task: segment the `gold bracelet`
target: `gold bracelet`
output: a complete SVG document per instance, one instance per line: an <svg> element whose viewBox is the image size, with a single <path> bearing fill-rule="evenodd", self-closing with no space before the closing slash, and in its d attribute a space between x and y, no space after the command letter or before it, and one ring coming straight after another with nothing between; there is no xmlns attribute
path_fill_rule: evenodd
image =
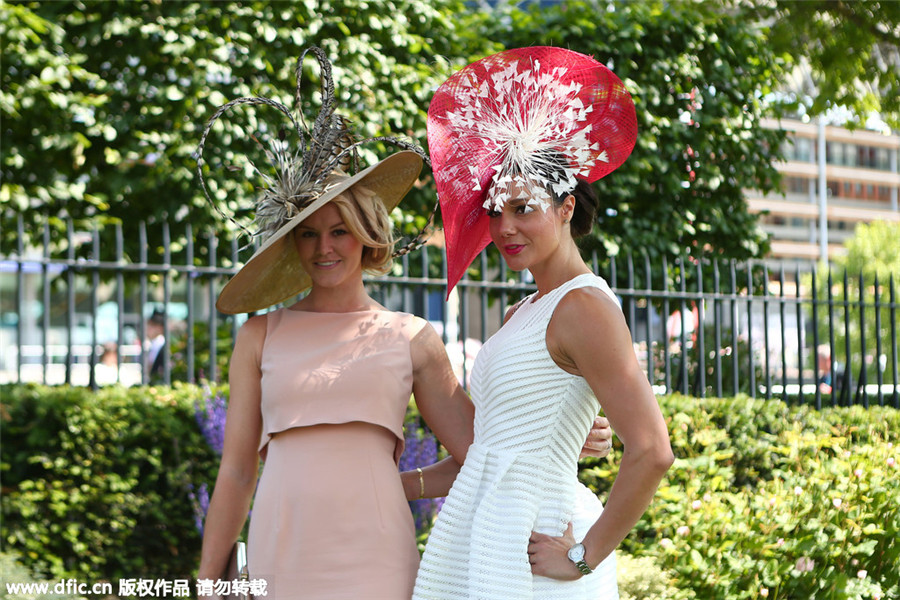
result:
<svg viewBox="0 0 900 600"><path fill-rule="evenodd" d="M422 469L417 467L416 470L418 473L420 487L420 491L419 498L420 500L425 498L425 489L424 478Z"/></svg>

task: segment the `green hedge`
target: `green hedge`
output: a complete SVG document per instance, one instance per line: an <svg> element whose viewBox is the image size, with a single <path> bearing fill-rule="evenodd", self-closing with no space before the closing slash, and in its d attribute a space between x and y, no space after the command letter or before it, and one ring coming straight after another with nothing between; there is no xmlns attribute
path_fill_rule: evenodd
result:
<svg viewBox="0 0 900 600"><path fill-rule="evenodd" d="M199 559L200 538L189 496L191 485L212 484L218 460L203 437L194 417L194 403L202 400L202 389L192 386L130 388L110 387L94 392L82 387L0 386L2 433L0 452L0 475L2 479L2 537L4 550L18 553L23 564L34 572L51 578L76 577L83 581L115 581L119 578L182 578L192 576Z"/></svg>
<svg viewBox="0 0 900 600"><path fill-rule="evenodd" d="M0 552L0 598L10 598L16 600L76 600L79 596L67 593L56 594L55 591L65 591L57 588L59 580L48 581L36 579L30 571L22 565L20 558L17 554L13 553ZM21 588L14 594L12 590L8 590L8 586L15 586L47 586L47 592L43 593L39 587Z"/></svg>
<svg viewBox="0 0 900 600"><path fill-rule="evenodd" d="M660 398L677 458L647 513L622 546L637 560L624 560L623 589L635 598L786 599L900 598L900 510L897 493L900 411L881 407L813 409L748 398L702 399L675 396ZM22 564L40 576L96 581L138 577L159 578L190 577L197 566L200 543L190 491L204 483L211 487L218 461L194 420L194 406L209 394L195 386L123 389L114 387L94 392L78 387L0 386L3 550L17 552ZM584 462L581 477L605 498L621 457L621 445L610 459ZM668 589L661 593L660 577L669 577Z"/></svg>
<svg viewBox="0 0 900 600"><path fill-rule="evenodd" d="M680 590L679 598L726 599L760 598L789 599L900 598L900 503L898 497L900 411L888 408L834 408L816 411L807 407L789 407L779 401L756 400L745 397L729 399L699 399L677 396L659 399L669 427L676 460L647 513L622 546L636 556L652 557L665 570L673 574L672 584ZM605 498L621 455L621 445L609 460L597 461L582 468L582 478Z"/></svg>

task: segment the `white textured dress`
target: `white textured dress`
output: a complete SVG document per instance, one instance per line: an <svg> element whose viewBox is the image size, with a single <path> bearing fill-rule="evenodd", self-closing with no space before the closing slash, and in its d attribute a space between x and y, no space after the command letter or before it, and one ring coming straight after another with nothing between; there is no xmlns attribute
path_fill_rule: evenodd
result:
<svg viewBox="0 0 900 600"><path fill-rule="evenodd" d="M577 459L600 405L584 379L566 372L554 362L546 346L546 328L560 299L572 289L589 286L600 288L616 299L606 282L593 274L581 274L536 300L532 296L523 301L504 326L487 341L477 356L472 374L472 395L475 406L474 441L430 535L418 574L413 598L420 600L545 600L618 599L614 554L605 560L594 573L574 581L561 581L532 575L527 553L528 541L532 530L559 537L572 521L576 540L581 540L602 511L600 500L577 480Z"/></svg>

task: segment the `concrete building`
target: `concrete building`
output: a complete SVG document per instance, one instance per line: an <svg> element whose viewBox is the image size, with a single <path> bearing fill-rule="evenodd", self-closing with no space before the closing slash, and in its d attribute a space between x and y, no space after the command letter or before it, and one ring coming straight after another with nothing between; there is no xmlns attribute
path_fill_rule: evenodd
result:
<svg viewBox="0 0 900 600"><path fill-rule="evenodd" d="M862 129L851 130L822 123L805 123L798 120L766 120L763 126L788 130L788 142L785 148L786 161L776 166L783 175L784 197L772 194L766 197L752 191L746 195L751 212L765 213L760 218L761 227L771 236L771 259L788 264L800 264L808 266L811 262L834 257L843 250L842 243L852 235L857 224L879 220L900 221L900 164L900 136L896 132L889 135Z"/></svg>

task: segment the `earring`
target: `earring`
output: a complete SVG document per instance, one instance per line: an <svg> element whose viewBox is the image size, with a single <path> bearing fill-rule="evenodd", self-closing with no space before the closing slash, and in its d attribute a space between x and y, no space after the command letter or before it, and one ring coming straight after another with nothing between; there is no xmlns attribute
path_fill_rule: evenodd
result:
<svg viewBox="0 0 900 600"><path fill-rule="evenodd" d="M568 224L569 223L569 219L568 218L564 220L564 224Z"/></svg>

